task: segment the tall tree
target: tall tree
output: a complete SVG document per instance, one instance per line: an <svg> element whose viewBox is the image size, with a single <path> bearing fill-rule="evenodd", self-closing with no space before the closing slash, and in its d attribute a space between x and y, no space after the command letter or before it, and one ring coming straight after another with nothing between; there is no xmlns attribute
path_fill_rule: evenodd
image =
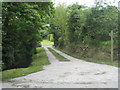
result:
<svg viewBox="0 0 120 90"><path fill-rule="evenodd" d="M57 7L56 6L55 13L53 19L51 19L51 33L55 34L54 35L54 38L55 46L59 46L60 47L66 44L66 40L67 40L66 36L67 30L66 32L67 28L67 17L66 6L63 4L61 5Z"/></svg>

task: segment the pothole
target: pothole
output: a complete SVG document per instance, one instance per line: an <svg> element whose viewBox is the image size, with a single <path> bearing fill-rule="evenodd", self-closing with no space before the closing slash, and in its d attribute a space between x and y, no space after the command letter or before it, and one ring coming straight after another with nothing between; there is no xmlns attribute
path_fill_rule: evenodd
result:
<svg viewBox="0 0 120 90"><path fill-rule="evenodd" d="M71 74L71 72L66 72L63 74L67 75Z"/></svg>
<svg viewBox="0 0 120 90"><path fill-rule="evenodd" d="M66 77L66 75L59 75L59 77Z"/></svg>
<svg viewBox="0 0 120 90"><path fill-rule="evenodd" d="M99 75L106 74L106 72L99 72L97 73L93 74L95 75Z"/></svg>
<svg viewBox="0 0 120 90"><path fill-rule="evenodd" d="M81 72L79 73L77 74L79 75L87 75L91 72Z"/></svg>

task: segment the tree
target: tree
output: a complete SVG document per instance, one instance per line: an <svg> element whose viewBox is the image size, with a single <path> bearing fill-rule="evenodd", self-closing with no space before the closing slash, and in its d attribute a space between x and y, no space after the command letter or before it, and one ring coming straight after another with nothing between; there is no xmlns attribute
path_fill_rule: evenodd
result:
<svg viewBox="0 0 120 90"><path fill-rule="evenodd" d="M3 57L2 59L4 64L3 66L3 70L5 69L18 68L25 67L29 66L32 60L32 57L36 50L36 47L37 45L41 40L40 30L43 28L42 26L50 21L46 21L50 16L51 13L52 15L53 4L50 2L44 3L46 2L41 3L33 2L35 3L28 2L30 3L25 2L21 3L13 2L4 2L2 7L3 17L2 22L3 20L3 28L2 33L3 41L2 46L3 44Z"/></svg>
<svg viewBox="0 0 120 90"><path fill-rule="evenodd" d="M73 5L68 7L69 12L70 14L69 13L70 17L69 15L68 26L68 33L69 43L77 43L82 41L82 37L80 37L80 36L82 32L82 30L81 30L85 17L83 17L83 16L82 12L83 14L82 8L83 10L84 6L78 5L78 3L74 4Z"/></svg>
<svg viewBox="0 0 120 90"><path fill-rule="evenodd" d="M55 46L57 46L61 47L66 44L66 39L67 41L66 35L67 31L66 33L67 27L67 14L65 5L63 5L65 4L61 5L57 7L56 6L55 13L53 19L51 19L51 29L50 33L53 33L54 34L54 38Z"/></svg>

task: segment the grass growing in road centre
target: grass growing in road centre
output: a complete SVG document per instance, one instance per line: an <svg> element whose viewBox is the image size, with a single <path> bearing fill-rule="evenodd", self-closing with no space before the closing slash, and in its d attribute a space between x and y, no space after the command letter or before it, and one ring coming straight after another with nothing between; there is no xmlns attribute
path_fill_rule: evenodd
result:
<svg viewBox="0 0 120 90"><path fill-rule="evenodd" d="M69 60L63 56L62 56L58 53L53 50L54 49L48 48L51 53L60 61L71 61Z"/></svg>

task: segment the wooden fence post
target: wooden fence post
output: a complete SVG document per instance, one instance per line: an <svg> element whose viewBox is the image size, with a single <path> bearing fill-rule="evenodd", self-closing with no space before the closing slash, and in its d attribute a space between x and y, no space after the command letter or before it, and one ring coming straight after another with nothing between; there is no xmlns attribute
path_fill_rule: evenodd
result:
<svg viewBox="0 0 120 90"><path fill-rule="evenodd" d="M112 30L110 35L111 37L111 60L113 63L113 30Z"/></svg>

